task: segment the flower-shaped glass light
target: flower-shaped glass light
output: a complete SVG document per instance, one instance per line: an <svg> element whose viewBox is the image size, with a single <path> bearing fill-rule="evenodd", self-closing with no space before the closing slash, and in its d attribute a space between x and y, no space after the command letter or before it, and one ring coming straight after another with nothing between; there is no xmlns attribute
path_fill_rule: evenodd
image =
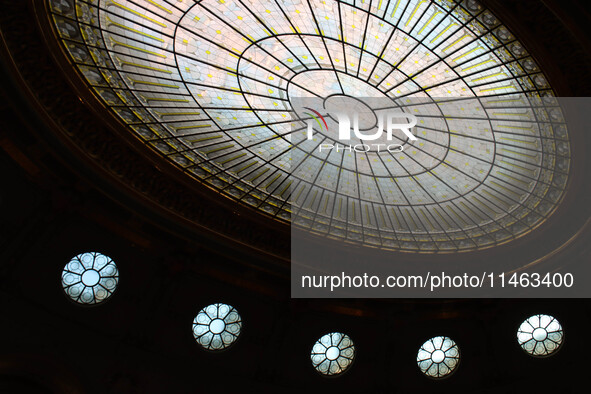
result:
<svg viewBox="0 0 591 394"><path fill-rule="evenodd" d="M229 305L221 303L215 303L204 308L198 313L193 322L193 334L196 340L204 349L212 351L217 351L225 349L232 345L238 338L241 332L242 322L241 317L235 308Z"/></svg>
<svg viewBox="0 0 591 394"><path fill-rule="evenodd" d="M418 352L417 359L418 366L423 373L429 377L434 378L442 378L451 374L457 367L459 363L460 357L459 349L456 343L448 337L442 336L438 336L428 340L423 344Z"/></svg>
<svg viewBox="0 0 591 394"><path fill-rule="evenodd" d="M539 357L549 356L559 349L563 341L564 335L562 327L558 321L553 317L548 315L541 314L528 317L520 326L517 333L517 340L522 349L532 356Z"/></svg>
<svg viewBox="0 0 591 394"><path fill-rule="evenodd" d="M351 365L355 356L355 348L353 342L349 336L342 333L334 332L322 336L314 345L311 352L311 360L315 369L322 374L327 375L337 375L346 371Z"/></svg>
<svg viewBox="0 0 591 394"><path fill-rule="evenodd" d="M117 287L119 278L118 270L116 265L111 258L100 253L92 252L86 252L78 255L72 258L64 268L62 275L62 285L65 292L73 301L82 304L98 304L110 297Z"/></svg>

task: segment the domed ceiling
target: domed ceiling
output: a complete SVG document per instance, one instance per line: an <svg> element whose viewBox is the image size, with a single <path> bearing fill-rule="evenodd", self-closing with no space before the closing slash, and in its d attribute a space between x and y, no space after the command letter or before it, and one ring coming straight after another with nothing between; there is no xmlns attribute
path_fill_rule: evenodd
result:
<svg viewBox="0 0 591 394"><path fill-rule="evenodd" d="M475 1L411 0L321 1L49 0L49 7L57 32L72 63L95 94L147 148L171 161L184 174L268 216L329 237L394 250L430 252L474 250L508 242L535 229L554 211L563 196L568 177L570 149L566 126L550 85L527 50L497 18ZM313 139L303 138L309 120L294 103L307 97L323 103L330 97L377 97L418 116L415 142L402 135L395 136L404 151L321 151L319 145L335 142L334 132L317 133Z"/></svg>

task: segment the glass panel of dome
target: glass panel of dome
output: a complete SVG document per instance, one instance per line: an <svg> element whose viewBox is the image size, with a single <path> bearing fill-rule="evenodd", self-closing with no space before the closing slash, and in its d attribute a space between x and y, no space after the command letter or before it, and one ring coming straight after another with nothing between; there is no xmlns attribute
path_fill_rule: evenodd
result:
<svg viewBox="0 0 591 394"><path fill-rule="evenodd" d="M399 0L375 4L343 1L202 1L197 3L124 0L49 0L56 29L74 65L98 96L147 146L193 176L230 197L276 219L338 238L395 250L434 252L482 249L508 242L532 231L550 215L563 196L565 181L550 188L557 176L568 178L569 141L563 122L560 110L539 98L554 95L544 75L525 48L493 14L477 2ZM382 97L408 112L417 110L419 121L413 131L419 139L400 152L313 152L317 145L331 141L331 134L317 135L312 142L301 138L306 130L306 118L294 108L294 100L308 97L322 100L336 94L352 97ZM468 99L465 105L441 100Z"/></svg>

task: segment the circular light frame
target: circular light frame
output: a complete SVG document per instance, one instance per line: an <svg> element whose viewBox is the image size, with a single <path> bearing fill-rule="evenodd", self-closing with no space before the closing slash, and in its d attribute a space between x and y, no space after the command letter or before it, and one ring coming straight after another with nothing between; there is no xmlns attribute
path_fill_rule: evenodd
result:
<svg viewBox="0 0 591 394"><path fill-rule="evenodd" d="M197 343L205 350L215 352L223 351L233 346L240 336L242 331L242 319L239 313L233 306L223 303L215 303L202 308L193 321L192 329L193 335Z"/></svg>
<svg viewBox="0 0 591 394"><path fill-rule="evenodd" d="M101 253L95 252L86 252L74 256L66 265L62 271L61 279L63 292L69 299L79 305L95 305L100 304L111 298L118 286L119 282L119 272L116 264L111 258Z"/></svg>
<svg viewBox="0 0 591 394"><path fill-rule="evenodd" d="M530 317L522 322L517 331L517 341L522 350L532 357L539 358L549 357L555 355L560 349L564 342L564 331L562 326L558 320L553 316L542 314L538 314Z"/></svg>
<svg viewBox="0 0 591 394"><path fill-rule="evenodd" d="M348 371L351 367L355 359L356 351L354 343L348 335L338 332L331 332L320 337L313 346L311 352L311 361L314 368L319 374L328 377L332 377L339 376Z"/></svg>
<svg viewBox="0 0 591 394"><path fill-rule="evenodd" d="M461 356L459 348L455 341L446 336L436 336L426 341L420 348L417 354L417 364L421 372L430 379L442 379L447 378L454 373L459 365Z"/></svg>

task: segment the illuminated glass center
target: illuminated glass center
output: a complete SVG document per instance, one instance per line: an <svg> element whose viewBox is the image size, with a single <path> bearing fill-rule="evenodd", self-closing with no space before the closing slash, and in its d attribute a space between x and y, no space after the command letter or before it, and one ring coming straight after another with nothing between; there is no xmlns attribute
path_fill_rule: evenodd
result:
<svg viewBox="0 0 591 394"><path fill-rule="evenodd" d="M225 322L221 319L216 319L212 320L209 326L212 333L215 334L219 334L224 331L225 327Z"/></svg>
<svg viewBox="0 0 591 394"><path fill-rule="evenodd" d="M326 354L327 359L331 360L335 360L339 357L340 353L339 349L335 346L332 346L327 349Z"/></svg>
<svg viewBox="0 0 591 394"><path fill-rule="evenodd" d="M82 281L84 285L89 286L93 286L97 284L100 280L100 276L98 272L92 269L88 270L86 270L82 275Z"/></svg>
<svg viewBox="0 0 591 394"><path fill-rule="evenodd" d="M541 328L536 328L533 332L532 334L533 338L537 341L542 341L546 339L547 335L547 333L545 329Z"/></svg>

